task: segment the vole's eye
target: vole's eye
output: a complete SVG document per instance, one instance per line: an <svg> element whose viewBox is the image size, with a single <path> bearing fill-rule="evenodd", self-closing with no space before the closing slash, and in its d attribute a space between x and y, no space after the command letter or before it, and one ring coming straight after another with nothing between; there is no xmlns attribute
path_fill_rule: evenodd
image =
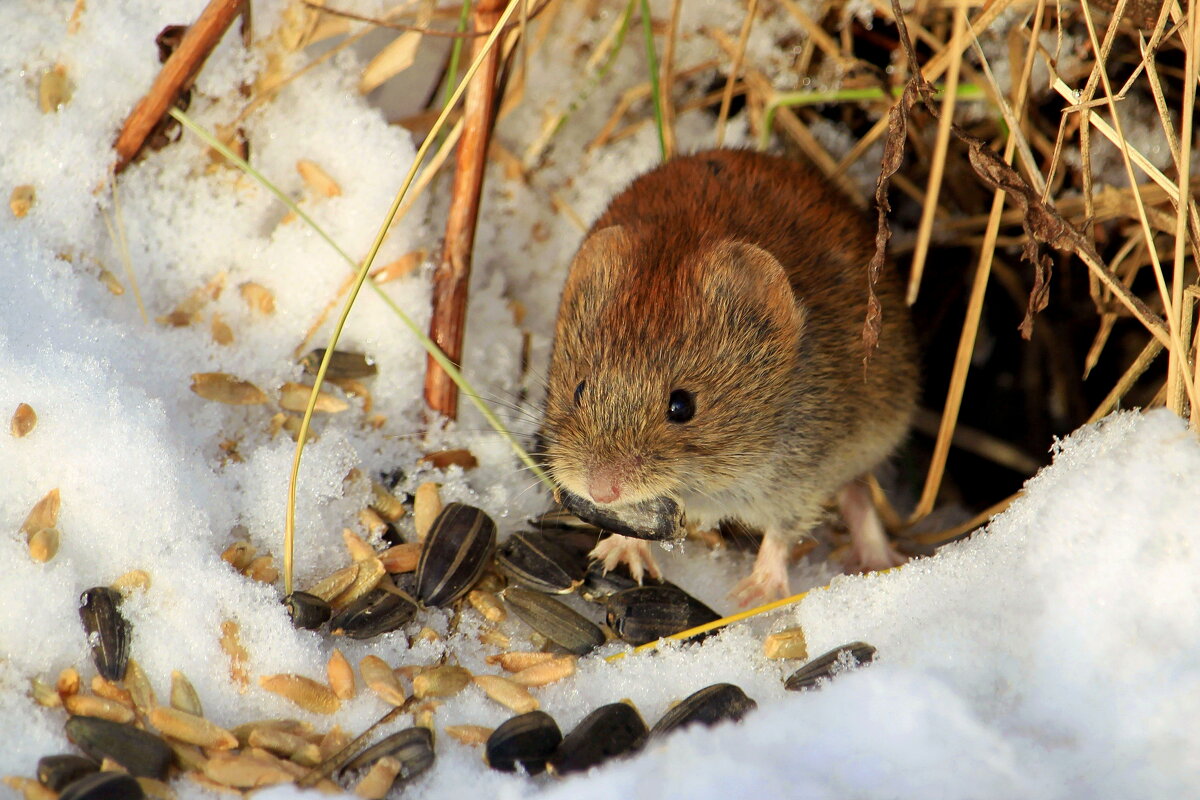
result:
<svg viewBox="0 0 1200 800"><path fill-rule="evenodd" d="M574 391L574 403L577 407L580 405L582 397L586 384L586 380L581 380Z"/></svg>
<svg viewBox="0 0 1200 800"><path fill-rule="evenodd" d="M695 413L695 397L693 393L682 389L678 389L671 392L668 403L667 418L672 423L684 423L692 419Z"/></svg>

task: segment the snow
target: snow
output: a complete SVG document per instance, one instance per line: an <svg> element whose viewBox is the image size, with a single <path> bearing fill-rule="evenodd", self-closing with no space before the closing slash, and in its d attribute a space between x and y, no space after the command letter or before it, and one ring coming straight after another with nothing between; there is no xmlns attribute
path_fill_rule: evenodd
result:
<svg viewBox="0 0 1200 800"><path fill-rule="evenodd" d="M257 687L257 676L287 671L322 678L333 646L355 663L373 653L396 665L432 664L444 652L474 672L487 671L479 617L468 611L448 642L408 644L403 631L362 643L293 629L278 601L282 590L246 579L218 558L242 529L258 549L281 558L284 501L294 444L269 430L276 405L236 407L205 401L189 390L193 372L227 372L254 382L275 399L279 385L302 377L292 352L349 273L336 254L249 178L210 162L203 145L190 135L123 172L115 200L106 182L115 131L158 70L152 38L164 25L194 19L201 2L91 1L75 34L66 30L70 4L33 2L0 10L0 193L32 183L38 199L23 219L0 210L0 419L29 402L40 422L25 439L0 434L0 511L11 532L0 539L0 719L13 733L0 753L0 775L32 776L38 756L66 751L62 710L41 708L28 695L31 678L52 682L64 667L94 675L76 610L80 592L140 568L152 581L122 606L134 630L132 652L164 698L174 669L189 676L213 721L228 727L261 717L297 717L358 732L387 710L366 690L329 719L304 713ZM725 797L751 789L765 796L1031 798L1191 795L1200 787L1200 760L1188 734L1200 710L1199 446L1177 418L1158 413L1116 415L1063 441L1052 466L1030 481L1025 496L975 537L887 575L837 578L796 606L732 628L706 642L610 662L590 656L573 678L535 691L565 731L600 704L629 697L651 724L675 701L717 680L738 683L760 706L742 724L682 732L631 759L567 780L504 775L486 770L478 751L438 734L436 766L406 791L409 796ZM638 47L625 47L605 82L573 113L526 183L491 168L481 216L465 360L468 375L520 433L529 435L535 410L505 408L523 390L537 403L562 271L581 234L553 204L566 203L586 222L599 213L608 196L658 157L652 129L591 152L585 149L620 95L645 70ZM421 436L423 354L381 301L368 290L358 300L340 346L372 353L381 371L367 382L375 407L316 419L317 441L306 448L298 496L297 584L302 587L348 562L340 537L367 501L368 483L346 476L404 470L398 492L438 479L444 497L485 507L506 536L547 501L473 411L450 431ZM357 96L349 52L312 71L244 122L253 160L355 257L363 255L416 149L405 132ZM760 642L770 629L803 625L812 655L859 638L878 647L877 662L803 695L784 692L781 679L798 665L765 661ZM246 102L238 88L263 66L230 35L206 65L188 113L209 129L233 117ZM691 546L659 555L669 576L721 612L734 611L725 595L752 557ZM423 197L384 244L380 265L420 248L436 254L444 194ZM31 561L19 527L32 505L53 487L62 493L61 549L47 565ZM510 715L472 686L436 709L435 723L497 725ZM573 98L561 88L563 46L532 53L527 96ZM166 327L153 320L223 272L225 288L189 327ZM520 154L540 130L540 102L529 101L500 123L498 141ZM428 318L429 274L428 267L383 287L422 326ZM71 101L49 115L37 108L37 81L59 63L75 86ZM481 459L478 469L442 473L415 464L421 452L467 446ZM252 681L244 691L231 681L219 629L236 620ZM313 198L293 167L302 157L319 163L343 188L339 198ZM124 231L151 322L143 322L105 216ZM519 377L520 332L511 322L510 299L525 305L534 361L530 378ZM704 3L684 25L740 25L736 3ZM572 5L558 23L579 41L596 41L615 19L579 20ZM237 288L250 280L273 291L277 312L269 318L247 307ZM691 113L678 118L685 149L710 142L711 118ZM792 568L793 587L820 586L832 577L826 565L804 562ZM679 64L693 64L716 55L699 36L680 39ZM409 627L449 632L450 614L432 610ZM220 347L208 332L215 313L234 330L234 343ZM118 276L126 292L113 296L97 278L100 264ZM256 2L256 26L272 25L282 6ZM175 785L183 800L209 795L183 780ZM745 142L744 127L735 120L728 140ZM755 34L751 48L767 50L771 39ZM327 343L327 321L309 347ZM283 787L262 797L299 796ZM237 460L219 446L236 440Z"/></svg>

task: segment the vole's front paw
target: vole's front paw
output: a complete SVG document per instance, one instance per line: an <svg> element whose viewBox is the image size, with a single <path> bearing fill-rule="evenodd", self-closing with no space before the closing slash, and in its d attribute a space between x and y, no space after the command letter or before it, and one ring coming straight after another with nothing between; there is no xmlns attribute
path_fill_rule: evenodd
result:
<svg viewBox="0 0 1200 800"><path fill-rule="evenodd" d="M790 595L787 571L789 545L780 537L768 533L764 537L751 574L734 586L729 595L743 607L753 604L762 604Z"/></svg>
<svg viewBox="0 0 1200 800"><path fill-rule="evenodd" d="M606 572L614 569L622 563L627 564L631 576L640 584L645 574L657 580L662 578L662 573L650 552L647 541L615 534L600 541L589 554L591 558L601 562Z"/></svg>

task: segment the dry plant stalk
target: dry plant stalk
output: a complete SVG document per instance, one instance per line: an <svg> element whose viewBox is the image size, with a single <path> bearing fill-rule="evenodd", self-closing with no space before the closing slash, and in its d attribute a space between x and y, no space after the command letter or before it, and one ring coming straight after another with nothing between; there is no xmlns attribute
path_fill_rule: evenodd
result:
<svg viewBox="0 0 1200 800"><path fill-rule="evenodd" d="M497 82L503 47L493 47L484 58L466 93L464 108L464 129L459 142L442 258L433 276L433 297L429 336L456 366L461 363L469 281L474 239L488 149L497 106ZM424 392L426 404L430 411L452 420L457 416L458 388L432 356L428 356ZM491 30L497 22L504 4L499 0L482 0L473 12L475 30L479 32ZM474 41L473 57L477 57L485 46L485 39L479 38Z"/></svg>
<svg viewBox="0 0 1200 800"><path fill-rule="evenodd" d="M114 170L120 172L135 158L150 134L182 91L187 88L225 32L242 10L243 0L210 0L204 11L188 29L179 45L163 66L151 89L135 107L123 125L114 146L118 158Z"/></svg>

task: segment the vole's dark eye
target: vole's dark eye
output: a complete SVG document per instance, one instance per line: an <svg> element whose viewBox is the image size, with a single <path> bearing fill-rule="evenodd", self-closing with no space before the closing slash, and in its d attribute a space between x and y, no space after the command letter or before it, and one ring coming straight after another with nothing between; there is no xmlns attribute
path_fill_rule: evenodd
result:
<svg viewBox="0 0 1200 800"><path fill-rule="evenodd" d="M586 380L581 380L574 391L574 403L577 407L580 405L582 397L586 384Z"/></svg>
<svg viewBox="0 0 1200 800"><path fill-rule="evenodd" d="M678 389L671 392L668 403L667 418L672 423L684 423L690 420L695 414L695 397L693 393L682 389Z"/></svg>

